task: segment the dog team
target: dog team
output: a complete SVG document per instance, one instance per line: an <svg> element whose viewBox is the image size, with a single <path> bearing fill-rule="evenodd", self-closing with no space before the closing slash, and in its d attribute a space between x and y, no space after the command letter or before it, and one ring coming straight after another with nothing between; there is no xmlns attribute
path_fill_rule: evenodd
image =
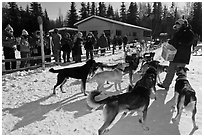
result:
<svg viewBox="0 0 204 137"><path fill-rule="evenodd" d="M119 63L115 65L109 65L101 62L97 62L92 59L87 61L84 65L77 67L54 70L52 67L49 71L53 73L58 73L57 78L57 82L53 90L53 94L56 94L56 88L60 85L61 92L64 93L62 88L68 78L81 79L82 83L81 90L86 97L86 84L88 76L92 76L89 82L95 82L98 84L97 89L91 92L90 93L87 98L87 103L91 108L96 109L102 105L103 105L104 122L102 126L98 131L99 135L103 134L109 130L121 117L125 117L128 113L132 113L137 112L139 117L139 122L144 130L148 132L149 128L145 123L149 104L151 99L156 99L156 83L160 83L159 73L160 74L167 71L168 66L161 65L159 61L153 60L155 54L156 53L152 52L145 54L141 57L135 54L125 56L125 63ZM176 80L174 97L175 99L174 107L173 105L172 108L177 109L177 115L171 120L174 122L179 122L181 115L183 109L188 108L192 113L193 130L199 129L195 121L196 107L197 99L194 90L187 79L187 74L188 68L182 67L178 67L176 71L177 78ZM115 90L118 91L117 87L118 85L120 91L118 95L113 95L101 100L97 100L96 97L105 91L104 86L105 82L114 82L115 86ZM127 74L129 72L129 80L130 84L126 93L121 93L121 84L123 75ZM137 70L136 73L139 73L141 77L134 85L132 79L135 70Z"/></svg>

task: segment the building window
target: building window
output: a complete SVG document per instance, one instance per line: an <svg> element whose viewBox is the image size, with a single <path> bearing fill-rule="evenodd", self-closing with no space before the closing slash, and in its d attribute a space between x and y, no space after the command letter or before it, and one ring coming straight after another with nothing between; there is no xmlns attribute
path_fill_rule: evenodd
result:
<svg viewBox="0 0 204 137"><path fill-rule="evenodd" d="M135 32L133 32L133 36L137 36L137 33Z"/></svg>
<svg viewBox="0 0 204 137"><path fill-rule="evenodd" d="M94 30L89 32L92 32L95 37L99 36L98 35L98 31L96 30Z"/></svg>
<svg viewBox="0 0 204 137"><path fill-rule="evenodd" d="M121 30L116 30L116 36L121 36L122 33Z"/></svg>
<svg viewBox="0 0 204 137"><path fill-rule="evenodd" d="M149 31L144 31L143 36L146 37L151 37L151 32Z"/></svg>
<svg viewBox="0 0 204 137"><path fill-rule="evenodd" d="M81 31L81 32L83 35L83 37L86 37L86 31Z"/></svg>
<svg viewBox="0 0 204 137"><path fill-rule="evenodd" d="M110 36L110 30L104 30L104 32L106 36Z"/></svg>

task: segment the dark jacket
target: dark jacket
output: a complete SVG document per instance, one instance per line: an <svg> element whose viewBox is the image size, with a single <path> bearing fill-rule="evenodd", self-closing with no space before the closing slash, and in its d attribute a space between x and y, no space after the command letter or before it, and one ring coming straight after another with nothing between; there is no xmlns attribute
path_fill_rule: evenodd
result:
<svg viewBox="0 0 204 137"><path fill-rule="evenodd" d="M102 48L108 47L108 41L106 36L105 35L101 35L99 39L99 47Z"/></svg>
<svg viewBox="0 0 204 137"><path fill-rule="evenodd" d="M171 62L178 63L182 63L189 64L191 53L191 47L193 43L194 38L194 34L190 28L191 27L185 27L187 28L182 28L177 32L173 35L173 37L168 43L174 46L177 50L177 52L175 56L173 61Z"/></svg>
<svg viewBox="0 0 204 137"><path fill-rule="evenodd" d="M4 30L3 29L2 36L2 45L4 50L6 50L14 52L15 50L14 45L16 44L15 37L10 35Z"/></svg>
<svg viewBox="0 0 204 137"><path fill-rule="evenodd" d="M123 40L124 45L126 45L128 43L128 39L126 35L125 37L124 35Z"/></svg>
<svg viewBox="0 0 204 137"><path fill-rule="evenodd" d="M72 49L73 56L74 54L75 56L78 55L82 55L82 49L83 39L81 38L76 38L75 42L74 40L74 45Z"/></svg>
<svg viewBox="0 0 204 137"><path fill-rule="evenodd" d="M85 45L84 46L85 50L93 50L95 42L96 42L96 40L93 36L91 37L87 36L86 39Z"/></svg>
<svg viewBox="0 0 204 137"><path fill-rule="evenodd" d="M62 38L61 43L62 43L62 47L61 50L65 52L71 52L71 50L73 46L73 42L71 38Z"/></svg>

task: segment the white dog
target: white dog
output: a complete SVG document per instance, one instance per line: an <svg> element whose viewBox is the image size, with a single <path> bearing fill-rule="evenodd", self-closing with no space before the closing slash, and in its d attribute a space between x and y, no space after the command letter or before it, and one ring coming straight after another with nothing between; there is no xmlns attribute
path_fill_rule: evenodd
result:
<svg viewBox="0 0 204 137"><path fill-rule="evenodd" d="M105 81L114 82L116 91L118 91L117 88L117 84L119 87L120 93L121 91L121 85L123 73L123 71L126 66L126 64L119 63L117 67L113 70L110 71L108 70L100 72L94 75L92 79L89 81L93 82L97 82L98 85L97 90L99 91L103 91L104 89L104 85Z"/></svg>

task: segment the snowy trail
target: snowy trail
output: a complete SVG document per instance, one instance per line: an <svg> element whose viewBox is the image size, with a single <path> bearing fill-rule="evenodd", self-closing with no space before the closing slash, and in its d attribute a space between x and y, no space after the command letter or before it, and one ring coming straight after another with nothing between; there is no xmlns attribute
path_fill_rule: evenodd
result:
<svg viewBox="0 0 204 137"><path fill-rule="evenodd" d="M58 88L56 96L51 95L52 93L53 86L56 82L56 74L48 72L49 68L46 68L45 72L39 69L26 72L17 72L5 75L2 76L2 135L31 135L35 134L42 135L96 135L98 130L103 123L102 109L92 112L87 105L85 96L80 91L80 81L70 78L64 86L64 91L68 91L66 93L62 94ZM161 90L157 86L158 100L153 102L149 108L147 119L147 124L151 130L147 132L143 131L139 124L137 116L128 116L124 119L121 120L113 126L107 134L120 135L181 135L186 135L190 133L192 128L191 115L182 115L180 124L171 124L170 120L173 114L170 111L170 106L173 104L172 95L173 97L174 81L168 92ZM202 67L201 69L202 56L192 56L189 68L188 78L191 84L196 91L198 99L197 111L196 119L199 129L192 133L195 135L202 135ZM115 64L123 59L123 52L113 56L108 56L96 58L96 61L106 62ZM128 74L123 77L122 88L125 91L129 81ZM90 92L96 88L97 84L87 82L87 91ZM116 94L114 86L106 85L111 87L107 90L109 94ZM155 58L161 60L160 54L160 50L158 50ZM161 78L164 78L165 74L161 74ZM163 64L167 63L162 61Z"/></svg>

